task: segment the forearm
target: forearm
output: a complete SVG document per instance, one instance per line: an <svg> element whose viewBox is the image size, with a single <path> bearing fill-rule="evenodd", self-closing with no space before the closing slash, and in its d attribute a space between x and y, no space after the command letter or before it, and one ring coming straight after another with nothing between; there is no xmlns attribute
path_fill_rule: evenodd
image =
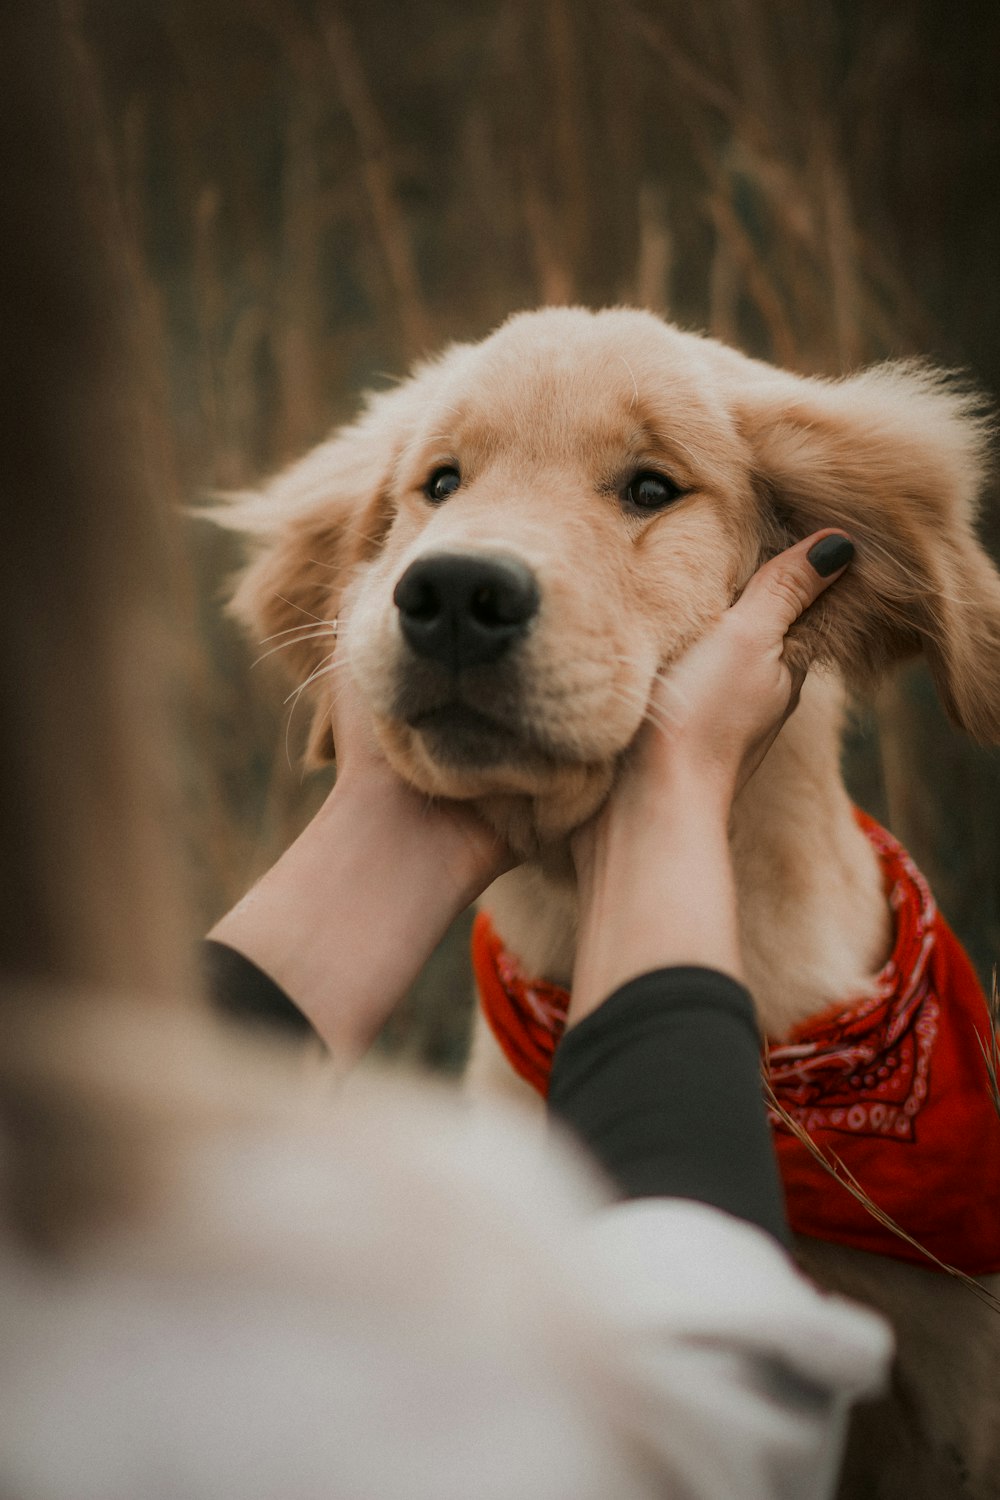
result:
<svg viewBox="0 0 1000 1500"><path fill-rule="evenodd" d="M338 785L299 838L238 904L213 928L210 937L246 955L290 996L336 1055L350 1060L364 1050L400 1000L455 916L477 895L481 881L474 849L441 818L423 819L411 794L399 795L389 783L376 794L357 792L347 779Z"/></svg>
<svg viewBox="0 0 1000 1500"><path fill-rule="evenodd" d="M599 1163L624 1198L690 1197L758 1225L787 1245L789 1238L782 1191L760 1088L760 1043L751 996L742 985L715 969L699 966L656 969L625 985L564 1034L556 1050L547 1099L549 1112L572 1130Z"/></svg>
<svg viewBox="0 0 1000 1500"><path fill-rule="evenodd" d="M582 918L569 1019L571 1025L593 1011L605 997L630 980L654 969L686 965L715 968L742 982L744 976L740 949L735 887L727 831L729 799L700 777L677 774L657 788L655 800L632 799L617 808L614 820L602 819L580 874Z"/></svg>
<svg viewBox="0 0 1000 1500"><path fill-rule="evenodd" d="M555 1054L548 1107L582 1139L626 1197L691 1197L762 1226L785 1243L788 1232L777 1168L760 1092L758 1036L752 999L744 986L734 877L728 839L729 788L699 767L687 767L678 759L648 792L646 783L621 783L613 816L601 819L580 867L582 920L568 1030Z"/></svg>

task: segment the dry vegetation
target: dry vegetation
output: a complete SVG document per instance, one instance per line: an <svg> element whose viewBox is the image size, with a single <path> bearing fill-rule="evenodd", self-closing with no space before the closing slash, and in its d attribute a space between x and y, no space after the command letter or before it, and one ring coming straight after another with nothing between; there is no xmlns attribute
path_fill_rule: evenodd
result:
<svg viewBox="0 0 1000 1500"><path fill-rule="evenodd" d="M449 338L481 334L513 308L543 302L639 302L799 370L838 372L870 359L917 350L970 369L990 389L1000 386L994 275L1000 217L992 191L998 128L992 67L1000 26L993 7L956 16L934 0L611 0L250 0L78 1L83 34L98 79L128 222L168 475L181 505L212 488L243 485L296 453L349 411L357 391ZM310 797L280 754L279 693L218 618L220 582L235 561L230 542L193 523L190 573L202 644L191 666L190 791L193 863L206 918L243 887L255 865L284 840ZM902 836L932 877L945 907L984 968L1000 947L996 760L950 735L920 674L909 675L860 721L849 764L858 795ZM462 987L454 951L412 1015L398 1023L392 1045L448 1063L461 1051L461 1021L433 997Z"/></svg>

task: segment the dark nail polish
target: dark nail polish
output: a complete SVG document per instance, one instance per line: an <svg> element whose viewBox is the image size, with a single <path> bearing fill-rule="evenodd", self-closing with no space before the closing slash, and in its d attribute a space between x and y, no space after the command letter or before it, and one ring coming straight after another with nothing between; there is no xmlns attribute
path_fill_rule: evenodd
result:
<svg viewBox="0 0 1000 1500"><path fill-rule="evenodd" d="M850 562L855 554L855 546L848 537L838 534L832 534L818 541L807 553L807 559L817 573L822 577L829 577Z"/></svg>

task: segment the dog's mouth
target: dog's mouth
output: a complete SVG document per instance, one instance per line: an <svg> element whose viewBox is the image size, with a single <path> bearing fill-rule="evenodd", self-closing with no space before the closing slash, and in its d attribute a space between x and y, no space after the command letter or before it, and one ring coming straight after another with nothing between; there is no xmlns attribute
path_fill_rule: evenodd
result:
<svg viewBox="0 0 1000 1500"><path fill-rule="evenodd" d="M554 652L540 650L537 637L527 646L516 640L497 660L477 661L456 670L398 644L387 675L378 683L376 662L375 718L379 742L391 765L416 788L431 797L482 799L483 813L513 846L524 854L562 836L594 811L610 785L615 758L634 732L635 724L619 725L612 711L620 707L616 694L606 687L603 661L590 668L575 659L576 673L560 673ZM363 654L352 663L361 683L365 659Z"/></svg>
<svg viewBox="0 0 1000 1500"><path fill-rule="evenodd" d="M454 700L437 706L408 714L405 721L421 738L428 754L440 765L457 769L471 767L484 768L521 761L538 755L538 750L527 742L522 732L498 718L459 700Z"/></svg>

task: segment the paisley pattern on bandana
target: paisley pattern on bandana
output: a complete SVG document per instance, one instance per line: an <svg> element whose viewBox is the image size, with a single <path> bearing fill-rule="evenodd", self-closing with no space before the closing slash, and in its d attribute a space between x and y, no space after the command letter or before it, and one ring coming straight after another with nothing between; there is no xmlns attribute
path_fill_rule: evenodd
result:
<svg viewBox="0 0 1000 1500"><path fill-rule="evenodd" d="M783 1107L810 1133L822 1128L912 1140L915 1119L927 1098L931 1059L938 1031L940 1008L931 985L929 962L936 940L937 907L926 882L908 855L888 832L859 812L858 819L879 854L889 885L889 901L895 917L896 937L893 954L876 979L871 997L830 1011L798 1028L790 1042L766 1046L766 1068L769 1081Z"/></svg>
<svg viewBox="0 0 1000 1500"><path fill-rule="evenodd" d="M933 1256L974 1276L1000 1271L1000 1124L990 1096L982 1047L990 1036L987 1003L968 958L938 910L926 882L901 844L860 810L856 818L878 854L895 925L893 954L864 997L808 1020L782 1042L764 1042L763 1066L778 1101L826 1155L837 1155L875 1203ZM485 1016L514 1070L544 1096L554 1055L564 1028L569 998L567 990L525 974L514 956L505 950L485 913L478 914L473 933L473 963ZM774 1112L769 1113L791 1226L796 1232L934 1268L926 1256L882 1225L828 1173Z"/></svg>

